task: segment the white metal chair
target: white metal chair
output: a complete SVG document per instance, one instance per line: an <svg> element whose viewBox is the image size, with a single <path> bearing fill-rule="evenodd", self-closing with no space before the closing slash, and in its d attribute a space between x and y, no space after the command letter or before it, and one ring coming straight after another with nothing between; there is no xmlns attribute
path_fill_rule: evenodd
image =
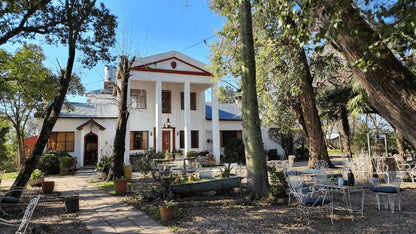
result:
<svg viewBox="0 0 416 234"><path fill-rule="evenodd" d="M397 172L395 171L390 171L384 176L383 180L384 178L385 183L381 184L377 180L376 178L373 178L373 186L374 186L371 191L375 193L379 210L381 210L380 205L380 201L384 196L384 205L387 210L390 207L392 213L394 213L394 208L397 201L398 206L398 210L401 211L401 201L400 192L401 194L400 184L402 180L402 178L397 176Z"/></svg>
<svg viewBox="0 0 416 234"><path fill-rule="evenodd" d="M288 182L291 193L295 198L297 202L297 207L301 212L303 216L307 218L309 226L310 218L312 213L329 213L332 225L334 224L332 219L333 213L333 207L331 199L329 199L329 191L324 189L320 190L316 190L309 192L304 192L304 182L300 179L290 178Z"/></svg>
<svg viewBox="0 0 416 234"><path fill-rule="evenodd" d="M40 194L30 200L30 202L27 206L24 213L22 220L16 222L10 221L3 219L0 218L0 224L2 224L10 226L18 226L18 228L16 232L16 234L25 234L32 216L37 204L39 201L41 196Z"/></svg>
<svg viewBox="0 0 416 234"><path fill-rule="evenodd" d="M398 154L394 154L396 155L393 155L397 169L400 173L402 177L402 178L406 175L408 175L413 183L415 182L416 172L416 168L413 166L405 162L403 158Z"/></svg>
<svg viewBox="0 0 416 234"><path fill-rule="evenodd" d="M7 216L14 216L23 214L24 211L26 207L29 203L32 197L33 197L31 193L27 191L25 187L17 187L13 189L8 191L0 197L0 213ZM20 193L20 197L16 198L12 195L16 193Z"/></svg>

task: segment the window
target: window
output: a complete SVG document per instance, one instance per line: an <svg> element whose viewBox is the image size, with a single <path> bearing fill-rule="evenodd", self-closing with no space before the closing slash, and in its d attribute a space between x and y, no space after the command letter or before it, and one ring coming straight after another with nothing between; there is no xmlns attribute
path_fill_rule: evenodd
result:
<svg viewBox="0 0 416 234"><path fill-rule="evenodd" d="M190 110L196 110L196 92L191 92L190 95ZM181 92L181 108L183 111L184 107L184 92Z"/></svg>
<svg viewBox="0 0 416 234"><path fill-rule="evenodd" d="M162 113L171 113L171 92L168 90L163 90L162 93Z"/></svg>
<svg viewBox="0 0 416 234"><path fill-rule="evenodd" d="M131 106L132 108L145 109L147 108L147 99L146 90L144 89L132 89L131 92L130 97L131 95Z"/></svg>
<svg viewBox="0 0 416 234"><path fill-rule="evenodd" d="M199 148L199 132L195 130L193 131L191 131L191 148ZM184 145L185 145L184 140L184 131L180 131L180 148L185 148Z"/></svg>
<svg viewBox="0 0 416 234"><path fill-rule="evenodd" d="M225 147L231 139L235 138L242 139L242 131L220 131L220 147Z"/></svg>
<svg viewBox="0 0 416 234"><path fill-rule="evenodd" d="M131 131L130 134L130 149L133 150L144 150L148 149L148 131Z"/></svg>
<svg viewBox="0 0 416 234"><path fill-rule="evenodd" d="M62 150L68 152L74 152L74 132L52 132L48 140L48 149L53 150Z"/></svg>

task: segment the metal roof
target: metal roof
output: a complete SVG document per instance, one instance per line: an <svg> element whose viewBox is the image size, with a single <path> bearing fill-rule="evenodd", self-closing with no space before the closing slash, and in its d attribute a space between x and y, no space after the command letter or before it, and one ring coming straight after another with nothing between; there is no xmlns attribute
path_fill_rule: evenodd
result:
<svg viewBox="0 0 416 234"><path fill-rule="evenodd" d="M239 107L237 104L231 103L229 104L219 104L219 120L237 121L241 121L242 120L241 116L241 112ZM206 119L211 120L212 120L212 110L211 103L207 103L205 107L206 112L205 110Z"/></svg>

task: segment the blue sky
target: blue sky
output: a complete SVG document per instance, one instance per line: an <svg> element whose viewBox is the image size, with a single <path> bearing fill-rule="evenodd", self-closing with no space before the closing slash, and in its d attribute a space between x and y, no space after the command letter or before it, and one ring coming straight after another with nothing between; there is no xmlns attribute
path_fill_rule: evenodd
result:
<svg viewBox="0 0 416 234"><path fill-rule="evenodd" d="M117 46L113 50L113 55L120 55L124 44L125 51L129 56L138 55L143 57L173 50L178 51L205 63L209 64L209 44L215 40L214 33L221 30L224 20L211 12L208 6L208 2L203 0L105 0L101 0L110 10L110 12L118 17L117 39L118 41ZM104 67L105 63L101 62L94 68L90 70L83 68L81 64L76 63L73 70L82 78L82 82L87 92L103 88L104 72ZM60 67L66 67L67 50L61 46L46 45L45 43L36 42L42 46L46 57L45 66L54 71L58 71ZM22 45L6 45L5 49L13 52ZM73 97L68 97L70 101L84 102L86 97ZM206 44L202 42L209 38ZM117 61L110 65L117 65Z"/></svg>

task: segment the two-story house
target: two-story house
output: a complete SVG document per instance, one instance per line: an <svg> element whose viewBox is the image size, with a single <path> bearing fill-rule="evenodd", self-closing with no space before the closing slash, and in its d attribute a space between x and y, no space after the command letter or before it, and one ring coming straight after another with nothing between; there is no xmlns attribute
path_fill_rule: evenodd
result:
<svg viewBox="0 0 416 234"><path fill-rule="evenodd" d="M140 152L152 148L162 152L167 151L171 152L175 149L182 149L185 153L191 151L209 150L214 156L215 160L219 162L221 149L231 138L242 138L242 122L239 108L237 104L219 104L215 95L216 84L213 79L213 75L207 70L206 65L194 59L175 51L168 52L138 59L134 62L129 80L128 97L129 117L127 127L125 162L128 163L129 155L136 152ZM73 108L69 110L63 109L48 141L48 149L59 149L67 151L78 160L78 166L95 165L103 155L112 155L118 113L117 98L109 84L113 82L120 84L119 80L115 79L115 69L106 67L104 89L94 91L87 94L88 99L87 103L71 103ZM206 93L207 89L212 89L210 96L211 102L206 104ZM270 144L270 140L265 139L265 148L275 148L266 146ZM268 138L266 132L262 138Z"/></svg>

